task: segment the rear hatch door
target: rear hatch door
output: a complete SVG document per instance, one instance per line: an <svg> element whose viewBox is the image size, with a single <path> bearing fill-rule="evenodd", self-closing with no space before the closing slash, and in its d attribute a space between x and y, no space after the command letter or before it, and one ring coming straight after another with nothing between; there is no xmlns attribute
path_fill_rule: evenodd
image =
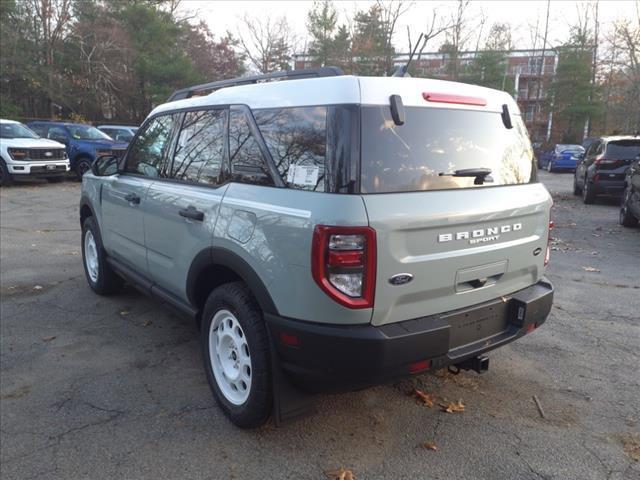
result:
<svg viewBox="0 0 640 480"><path fill-rule="evenodd" d="M450 311L504 297L537 282L543 276L551 199L546 189L537 182L532 150L523 123L518 115L512 115L513 129L506 128L499 112L476 110L407 107L405 125L395 126L387 107L362 106L361 191L371 226L376 230L378 254L373 325L382 325Z"/></svg>

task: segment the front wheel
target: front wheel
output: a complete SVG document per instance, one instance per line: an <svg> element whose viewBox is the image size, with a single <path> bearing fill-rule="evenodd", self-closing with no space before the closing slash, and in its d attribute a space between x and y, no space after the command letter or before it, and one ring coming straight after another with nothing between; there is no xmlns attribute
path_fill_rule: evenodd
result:
<svg viewBox="0 0 640 480"><path fill-rule="evenodd" d="M9 172L6 164L4 160L5 159L0 158L0 186L8 186L12 184L13 180L12 176Z"/></svg>
<svg viewBox="0 0 640 480"><path fill-rule="evenodd" d="M629 210L628 204L631 197L631 190L629 187L625 192L622 198L621 206L619 214L619 223L626 227L634 227L638 224L638 220Z"/></svg>
<svg viewBox="0 0 640 480"><path fill-rule="evenodd" d="M594 204L596 196L593 190L593 186L589 184L587 176L585 176L584 182L582 190L583 202L585 204Z"/></svg>
<svg viewBox="0 0 640 480"><path fill-rule="evenodd" d="M578 186L577 180L577 176L574 172L573 187L573 194L575 195L579 195L582 193L582 189Z"/></svg>
<svg viewBox="0 0 640 480"><path fill-rule="evenodd" d="M88 158L83 158L78 160L76 167L76 173L77 177L81 180L83 175L88 171L91 169L91 162Z"/></svg>
<svg viewBox="0 0 640 480"><path fill-rule="evenodd" d="M247 286L241 282L234 282L217 287L209 296L204 307L201 328L201 338L206 376L217 402L227 417L236 425L242 428L254 428L263 425L268 419L271 413L273 402L270 360L269 341L261 310Z"/></svg>
<svg viewBox="0 0 640 480"><path fill-rule="evenodd" d="M86 278L89 285L93 291L101 295L106 295L118 291L123 285L123 280L111 269L106 260L106 255L103 248L100 233L95 220L91 215L84 222L82 228L82 256L84 269Z"/></svg>

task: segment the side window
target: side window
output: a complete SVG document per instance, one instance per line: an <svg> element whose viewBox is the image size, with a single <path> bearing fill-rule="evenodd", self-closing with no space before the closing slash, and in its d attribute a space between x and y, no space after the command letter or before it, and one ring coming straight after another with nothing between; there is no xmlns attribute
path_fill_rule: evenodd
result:
<svg viewBox="0 0 640 480"><path fill-rule="evenodd" d="M605 146L604 142L599 142L595 154L598 155L602 154L604 151L604 146Z"/></svg>
<svg viewBox="0 0 640 480"><path fill-rule="evenodd" d="M44 125L31 125L28 127L41 137L45 137L46 129Z"/></svg>
<svg viewBox="0 0 640 480"><path fill-rule="evenodd" d="M151 177L158 177L165 178L169 176L169 171L168 150L170 146L171 133L174 125L177 120L178 114L164 115L155 118L148 123L142 132L131 146L127 155L125 170L127 172L139 174Z"/></svg>
<svg viewBox="0 0 640 480"><path fill-rule="evenodd" d="M325 176L327 108L323 107L299 107L297 108L269 109L254 111L254 115L257 123L280 174L290 187L300 189L316 191L325 191L324 180Z"/></svg>
<svg viewBox="0 0 640 480"><path fill-rule="evenodd" d="M256 140L252 135L249 126L245 117L243 109L232 106L230 110L229 127L229 143L231 174L231 179L238 182L265 185L274 185L265 160Z"/></svg>
<svg viewBox="0 0 640 480"><path fill-rule="evenodd" d="M65 140L68 138L68 134L64 128L57 126L50 126L48 130L47 138L49 139L56 140Z"/></svg>
<svg viewBox="0 0 640 480"><path fill-rule="evenodd" d="M226 157L225 153L226 117L226 110L208 110L206 111L186 112L176 147L173 165L172 177L177 179L211 185L218 185L221 181L222 166Z"/></svg>

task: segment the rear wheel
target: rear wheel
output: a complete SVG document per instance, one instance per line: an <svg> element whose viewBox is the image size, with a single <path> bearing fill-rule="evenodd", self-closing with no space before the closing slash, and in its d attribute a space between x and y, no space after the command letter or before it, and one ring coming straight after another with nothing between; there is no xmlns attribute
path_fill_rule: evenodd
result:
<svg viewBox="0 0 640 480"><path fill-rule="evenodd" d="M619 216L619 223L626 227L634 227L638 224L638 220L630 211L628 205L630 201L631 197L631 189L627 188L622 197L621 206Z"/></svg>
<svg viewBox="0 0 640 480"><path fill-rule="evenodd" d="M8 186L12 184L13 180L12 176L9 172L6 164L4 160L5 159L0 158L0 186Z"/></svg>
<svg viewBox="0 0 640 480"><path fill-rule="evenodd" d="M209 296L204 307L201 328L201 339L206 375L216 400L227 417L236 425L242 428L255 428L265 423L269 418L272 408L272 389L269 344L267 333L260 308L245 284L241 282L234 282L217 287Z"/></svg>
<svg viewBox="0 0 640 480"><path fill-rule="evenodd" d="M87 281L92 290L101 295L106 295L118 291L123 285L123 280L111 269L106 260L106 255L103 248L99 230L94 218L91 216L84 220L82 231L82 252L83 264Z"/></svg>
<svg viewBox="0 0 640 480"><path fill-rule="evenodd" d="M588 178L585 176L584 182L582 190L583 202L585 204L593 204L595 201L596 196L594 191L593 190L593 186L589 184Z"/></svg>

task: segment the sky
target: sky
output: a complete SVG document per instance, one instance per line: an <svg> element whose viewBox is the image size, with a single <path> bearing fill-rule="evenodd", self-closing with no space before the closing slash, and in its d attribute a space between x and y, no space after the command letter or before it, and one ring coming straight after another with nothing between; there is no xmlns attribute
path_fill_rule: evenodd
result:
<svg viewBox="0 0 640 480"><path fill-rule="evenodd" d="M183 0L179 10L185 15L193 16L195 20L204 20L215 34L220 38L228 30L236 35L243 34L240 19L246 14L263 19L269 16L273 18L284 16L298 39L298 51L303 52L307 40L305 24L307 14L313 3L312 1L227 1ZM531 44L531 31L538 18L541 31L544 27L544 19L547 4L545 0L510 1L492 0L472 0L470 4L470 19L478 24L482 13L486 18L484 34L494 22L509 23L512 27L512 35L516 48L529 48ZM408 49L407 34L407 25L411 31L414 40L424 28L434 8L448 16L458 6L456 1L417 1L411 2L411 10L399 20L394 41L397 51L404 52ZM550 46L557 45L567 38L568 25L575 23L578 17L578 7L590 3L582 1L552 0L550 4L550 17L548 42ZM606 34L615 18L637 18L637 3L633 0L601 0L599 8L601 30ZM339 22L344 23L356 9L367 9L374 1L333 1L339 13ZM427 46L426 51L436 51L445 36L441 36ZM469 48L474 49L478 35L473 36Z"/></svg>

